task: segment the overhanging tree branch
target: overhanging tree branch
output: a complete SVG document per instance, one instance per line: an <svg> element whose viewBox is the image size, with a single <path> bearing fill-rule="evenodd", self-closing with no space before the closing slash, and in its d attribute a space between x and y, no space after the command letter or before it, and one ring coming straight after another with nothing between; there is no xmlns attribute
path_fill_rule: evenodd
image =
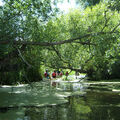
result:
<svg viewBox="0 0 120 120"><path fill-rule="evenodd" d="M52 45L53 51L55 51L60 60L63 61L63 62L68 64L69 63L65 61L62 57L59 51L53 46Z"/></svg>
<svg viewBox="0 0 120 120"><path fill-rule="evenodd" d="M75 38L64 40L56 42L36 42L22 41L21 40L15 41L16 40L12 41L8 40L4 41L0 41L0 44L10 44L11 43L17 45L33 45L46 46L50 46L59 45L67 43L71 43L77 40L78 40L89 37L90 36L94 37L98 35L110 34L114 33L118 33L119 32L114 32L114 29L115 29L119 26L117 25L111 32L104 32L92 33L88 34ZM85 41L84 44L89 45L91 44L88 42L85 43ZM78 42L82 44L83 44L83 42Z"/></svg>
<svg viewBox="0 0 120 120"><path fill-rule="evenodd" d="M77 41L73 43L79 43L83 45L95 45L96 47L96 44L88 42L81 42Z"/></svg>
<svg viewBox="0 0 120 120"><path fill-rule="evenodd" d="M112 34L117 28L118 27L120 26L120 21L113 29L111 32Z"/></svg>
<svg viewBox="0 0 120 120"><path fill-rule="evenodd" d="M30 68L33 67L33 66L28 63L24 58L21 53L19 49L17 48L19 55L25 64L29 66Z"/></svg>

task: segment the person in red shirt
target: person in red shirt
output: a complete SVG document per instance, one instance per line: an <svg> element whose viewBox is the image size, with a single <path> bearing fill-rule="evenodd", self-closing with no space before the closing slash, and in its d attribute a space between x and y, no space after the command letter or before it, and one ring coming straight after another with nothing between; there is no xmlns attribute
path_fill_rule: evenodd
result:
<svg viewBox="0 0 120 120"><path fill-rule="evenodd" d="M56 78L56 70L52 73L52 77L55 78Z"/></svg>

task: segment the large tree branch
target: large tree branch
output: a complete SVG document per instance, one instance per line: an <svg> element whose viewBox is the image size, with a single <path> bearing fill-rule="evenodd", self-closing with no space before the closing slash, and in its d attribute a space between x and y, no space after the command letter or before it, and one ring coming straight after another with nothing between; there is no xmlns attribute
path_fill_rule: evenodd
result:
<svg viewBox="0 0 120 120"><path fill-rule="evenodd" d="M19 55L25 64L29 66L30 68L33 67L33 66L28 63L24 58L22 55L22 54L18 48L17 48Z"/></svg>
<svg viewBox="0 0 120 120"><path fill-rule="evenodd" d="M113 29L111 32L111 33L115 33L114 32L117 28L118 27L120 26L120 21Z"/></svg>
<svg viewBox="0 0 120 120"><path fill-rule="evenodd" d="M55 51L60 60L63 61L63 62L68 64L69 63L65 61L62 57L59 51L53 46L52 45L53 51Z"/></svg>
<svg viewBox="0 0 120 120"><path fill-rule="evenodd" d="M83 45L95 45L96 47L96 44L92 43L91 44L88 40L88 42L83 42L77 41L73 43L79 43Z"/></svg>
<svg viewBox="0 0 120 120"><path fill-rule="evenodd" d="M117 33L115 32L114 31L114 30L116 27L110 32L104 32L92 33L88 34L75 38L64 40L56 42L36 42L22 41L21 40L15 41L5 40L7 41L0 41L0 44L10 44L11 42L16 45L35 45L44 46L48 46L59 45L67 43L71 43L77 40L78 40L89 37L90 36L95 37L93 36L108 34ZM82 44L90 45L89 41L88 43L86 42L87 43L80 41L82 42L78 42Z"/></svg>

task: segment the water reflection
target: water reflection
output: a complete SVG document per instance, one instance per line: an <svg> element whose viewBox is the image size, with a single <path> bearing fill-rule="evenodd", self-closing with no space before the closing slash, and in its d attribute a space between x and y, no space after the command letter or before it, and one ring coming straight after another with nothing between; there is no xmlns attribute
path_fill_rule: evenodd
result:
<svg viewBox="0 0 120 120"><path fill-rule="evenodd" d="M85 96L81 97L77 96L72 96L68 98L69 102L69 103L61 105L49 107L37 108L27 109L26 111L26 115L30 117L31 120L37 120L38 118L41 120L77 120L119 120L120 116L119 112L120 108L120 106L116 106L119 104L120 99L119 95L111 93L104 93L92 92L88 92Z"/></svg>
<svg viewBox="0 0 120 120"><path fill-rule="evenodd" d="M51 84L47 83L35 83L33 89L29 86L21 87L8 91L10 90L6 91L1 90L0 93L1 98L0 99L0 120L119 120L120 116L119 114L120 108L120 97L119 92L117 93L111 91L107 89L98 89L100 86L89 86L83 83L71 83L70 82L66 83L56 84L56 86L51 86ZM64 93L66 93L71 93L68 95ZM106 88L106 86L102 86L102 87ZM74 93L78 92L78 94ZM66 102L63 101L68 101Z"/></svg>

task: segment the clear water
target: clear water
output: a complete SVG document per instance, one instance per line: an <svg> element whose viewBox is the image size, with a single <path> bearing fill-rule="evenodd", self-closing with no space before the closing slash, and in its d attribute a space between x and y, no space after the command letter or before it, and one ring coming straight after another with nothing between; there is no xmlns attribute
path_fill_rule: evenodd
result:
<svg viewBox="0 0 120 120"><path fill-rule="evenodd" d="M63 83L51 86L50 85L49 83L45 83L41 82L43 83L35 83L32 88L28 85L24 86L12 87L4 87L7 89L0 88L0 120L120 120L120 92L113 92L113 91L109 89L107 89L111 87L105 85L101 86L97 85L88 86L83 83Z"/></svg>

